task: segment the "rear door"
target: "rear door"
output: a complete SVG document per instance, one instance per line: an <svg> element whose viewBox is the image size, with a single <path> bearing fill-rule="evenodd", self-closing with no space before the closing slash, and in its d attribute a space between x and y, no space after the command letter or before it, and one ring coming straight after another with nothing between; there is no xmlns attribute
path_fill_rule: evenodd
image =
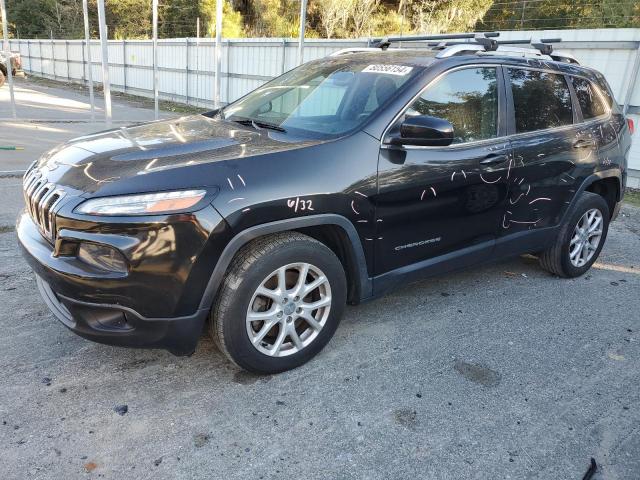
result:
<svg viewBox="0 0 640 480"><path fill-rule="evenodd" d="M591 138L583 138L576 123L578 118L572 104L572 97L567 78L561 73L530 68L510 67L505 68L508 89L511 142L514 157L508 168L508 199L501 226L501 237L514 233L558 225L575 191L576 177L576 166L582 155L587 153L593 144Z"/></svg>
<svg viewBox="0 0 640 480"><path fill-rule="evenodd" d="M506 171L511 153L501 112L505 103L502 72L499 66L484 65L465 67L445 72L422 91L391 126L390 132L400 124L407 115L428 115L448 120L454 127L454 142L447 147L394 146L386 144L384 138L379 160L378 193L376 203L377 227L375 271L377 275L401 268L416 269L419 262L425 262L449 254L443 261L461 261L464 265L489 255L505 208L506 190Z"/></svg>

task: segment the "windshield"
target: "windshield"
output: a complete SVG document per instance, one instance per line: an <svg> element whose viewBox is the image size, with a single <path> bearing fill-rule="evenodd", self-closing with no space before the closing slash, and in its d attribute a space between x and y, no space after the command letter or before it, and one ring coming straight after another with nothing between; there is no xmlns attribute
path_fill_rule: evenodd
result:
<svg viewBox="0 0 640 480"><path fill-rule="evenodd" d="M418 67L400 64L376 63L374 58L370 63L349 61L343 58L305 64L273 80L226 107L220 113L220 117L226 120L239 122L259 128L270 128L283 132L322 138L327 138L343 135L357 128L393 97L408 80L417 74Z"/></svg>

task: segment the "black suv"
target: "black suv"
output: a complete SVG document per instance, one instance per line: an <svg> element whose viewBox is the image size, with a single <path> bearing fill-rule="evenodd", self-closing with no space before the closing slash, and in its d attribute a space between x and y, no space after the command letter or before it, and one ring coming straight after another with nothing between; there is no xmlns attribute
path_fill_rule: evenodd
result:
<svg viewBox="0 0 640 480"><path fill-rule="evenodd" d="M371 48L364 51L345 51L298 67L216 112L107 131L77 138L43 155L24 175L25 210L16 222L19 238L46 303L62 323L86 339L120 346L165 348L176 354L192 354L206 323L218 347L236 364L253 372L272 373L300 366L319 352L334 334L346 303L356 304L412 280L522 253L538 254L542 267L561 277L577 277L589 269L603 247L610 220L616 217L624 191L632 122L626 122L603 76L566 56L554 55L547 44L522 48L506 47L484 37L462 45L442 43L432 48L402 49Z"/></svg>

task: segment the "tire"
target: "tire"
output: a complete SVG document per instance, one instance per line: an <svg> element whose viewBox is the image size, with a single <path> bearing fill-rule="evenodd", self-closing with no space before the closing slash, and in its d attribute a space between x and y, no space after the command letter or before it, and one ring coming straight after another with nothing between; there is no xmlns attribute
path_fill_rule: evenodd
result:
<svg viewBox="0 0 640 480"><path fill-rule="evenodd" d="M343 267L339 259L328 247L311 237L295 232L284 232L259 238L242 247L233 260L223 281L211 314L209 324L211 334L217 346L230 360L243 369L260 374L274 374L301 366L315 356L330 340L339 324L346 302L346 279ZM294 294L304 292L303 287L311 288L314 284L320 284L302 298ZM265 317L264 320L249 320L250 313L255 318ZM302 282L301 279L306 264L308 269ZM286 288L278 288L283 282ZM318 308L310 308L323 304Z"/></svg>
<svg viewBox="0 0 640 480"><path fill-rule="evenodd" d="M561 229L554 243L551 247L540 254L539 261L542 268L558 276L566 278L573 278L583 275L593 264L597 259L602 249L606 239L610 218L609 208L605 200L599 195L589 192L583 192L571 214ZM578 256L572 260L571 254L580 244L582 233L578 234L576 230L585 225L583 217L589 213L596 211L600 217L600 225L601 233L594 249L594 237L590 238L589 256L581 254L583 250L579 249ZM578 238L578 242L572 243L574 238ZM597 224L597 215L593 221Z"/></svg>

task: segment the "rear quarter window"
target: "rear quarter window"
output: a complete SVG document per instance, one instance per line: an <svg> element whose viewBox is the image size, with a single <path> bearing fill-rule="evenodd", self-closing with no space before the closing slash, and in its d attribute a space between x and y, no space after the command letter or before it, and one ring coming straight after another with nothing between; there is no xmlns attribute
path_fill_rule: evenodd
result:
<svg viewBox="0 0 640 480"><path fill-rule="evenodd" d="M516 133L547 129L572 124L573 120L572 104L570 91L563 75L532 70L509 68L508 70L512 89L515 114Z"/></svg>
<svg viewBox="0 0 640 480"><path fill-rule="evenodd" d="M600 94L600 89L587 79L575 77L572 77L572 81L584 120L598 117L602 115L606 114L607 110Z"/></svg>

